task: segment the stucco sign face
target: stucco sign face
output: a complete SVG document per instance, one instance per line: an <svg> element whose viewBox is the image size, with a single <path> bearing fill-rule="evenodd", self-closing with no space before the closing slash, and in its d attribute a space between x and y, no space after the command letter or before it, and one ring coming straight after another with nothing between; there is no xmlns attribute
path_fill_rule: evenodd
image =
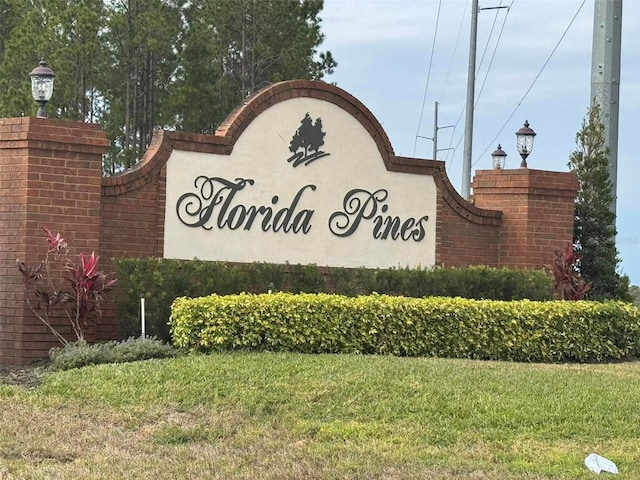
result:
<svg viewBox="0 0 640 480"><path fill-rule="evenodd" d="M375 141L358 119L333 103L313 98L292 98L275 104L261 112L242 132L228 156L173 150L167 164L164 258L198 259L238 262L263 262L376 268L435 265L436 186L432 176L388 171Z"/></svg>

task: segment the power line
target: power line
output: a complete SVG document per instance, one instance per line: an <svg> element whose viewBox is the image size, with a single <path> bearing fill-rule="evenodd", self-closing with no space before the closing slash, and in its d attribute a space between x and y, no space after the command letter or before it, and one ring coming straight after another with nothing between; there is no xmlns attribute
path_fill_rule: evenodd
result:
<svg viewBox="0 0 640 480"><path fill-rule="evenodd" d="M512 0L511 4L507 8L507 12L504 17L502 25L496 41L495 47L492 53L487 70L479 90L478 94L476 98L475 106L477 106L483 91L486 82L494 60L504 29L506 22L510 9L513 4L515 0ZM499 12L496 12L490 35L491 36ZM501 7L502 2L501 0L500 5ZM484 58L484 52L483 55Z"/></svg>
<svg viewBox="0 0 640 480"><path fill-rule="evenodd" d="M454 47L449 64L442 91L439 100L441 104L447 86L449 78L455 58L458 46L464 20L465 14L466 13L469 0L467 1L461 15L458 30Z"/></svg>
<svg viewBox="0 0 640 480"><path fill-rule="evenodd" d="M450 137L449 150L446 161L453 160L453 156L464 136L463 134L457 142L455 147L451 148L455 133L455 131L462 117L466 110L466 103L462 109L457 119ZM477 104L493 61L506 21L506 15L495 47L480 91L474 103L474 108ZM493 32L497 18L497 13L496 15L487 39L478 69L480 68L484 60ZM493 7L481 8L478 10L501 9L505 8L509 9L515 0L513 0L510 7L502 6L502 0L501 0L499 7ZM475 74L473 81L475 82L477 78Z"/></svg>
<svg viewBox="0 0 640 480"><path fill-rule="evenodd" d="M573 17L548 57L526 91L501 128L485 149L479 156L473 164L474 165L482 158L491 147L497 139L521 105L545 69L550 60L563 40L586 2L586 0L583 0Z"/></svg>
<svg viewBox="0 0 640 480"><path fill-rule="evenodd" d="M442 0L440 0L438 5L438 9L436 18L436 22L433 39L431 52L428 71L426 84L425 86L421 110L417 129L414 144L414 148L413 155L415 158L417 146L417 141L419 136L426 100L432 67L438 28L441 8Z"/></svg>
<svg viewBox="0 0 640 480"><path fill-rule="evenodd" d="M485 57L490 44L490 41L494 31L498 16L498 12L496 12L487 38L487 42L486 42L481 56L480 61L476 67L477 71L480 71L484 62ZM501 0L499 6L500 7L495 7L496 10L500 8L506 8L502 6L502 0ZM483 11L483 8L478 9Z"/></svg>
<svg viewBox="0 0 640 480"><path fill-rule="evenodd" d="M467 0L461 13L457 36L456 37L456 41L449 65L447 74L440 97L440 101L442 102L452 68L458 46L461 33L468 6L469 6L469 0ZM446 148L447 154L445 161L445 168L448 168L448 163L450 158L455 152L455 148L451 148L453 137L455 133L455 130L465 109L463 108L455 124L451 133L448 148Z"/></svg>
<svg viewBox="0 0 640 480"><path fill-rule="evenodd" d="M461 119L461 118L465 111L466 106L463 106L454 125L449 142L450 154L447 155L447 162L453 161L453 156L456 150L463 138L462 135L454 148L451 148L453 141L456 129ZM450 164L449 162L447 166Z"/></svg>

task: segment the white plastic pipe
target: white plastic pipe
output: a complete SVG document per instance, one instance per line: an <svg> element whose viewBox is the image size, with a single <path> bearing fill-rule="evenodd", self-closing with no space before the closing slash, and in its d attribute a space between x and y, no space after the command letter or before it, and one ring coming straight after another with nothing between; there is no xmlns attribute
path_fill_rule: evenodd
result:
<svg viewBox="0 0 640 480"><path fill-rule="evenodd" d="M141 336L142 338L146 338L146 332L145 311L145 297L141 296L140 302L141 308Z"/></svg>

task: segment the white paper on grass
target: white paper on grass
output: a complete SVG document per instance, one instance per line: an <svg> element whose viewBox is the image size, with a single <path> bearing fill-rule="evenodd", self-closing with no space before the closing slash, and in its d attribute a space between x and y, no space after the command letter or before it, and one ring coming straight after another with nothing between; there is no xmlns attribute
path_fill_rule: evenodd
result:
<svg viewBox="0 0 640 480"><path fill-rule="evenodd" d="M597 474L601 473L603 471L612 473L617 474L619 473L617 467L615 463L599 455L592 453L585 458L585 466L591 471Z"/></svg>

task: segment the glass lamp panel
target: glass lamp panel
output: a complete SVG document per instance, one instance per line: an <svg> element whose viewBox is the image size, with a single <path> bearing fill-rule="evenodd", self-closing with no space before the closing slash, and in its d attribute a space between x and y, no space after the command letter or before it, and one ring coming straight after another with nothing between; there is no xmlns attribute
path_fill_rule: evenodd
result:
<svg viewBox="0 0 640 480"><path fill-rule="evenodd" d="M54 78L50 77L36 76L32 76L32 93L34 100L39 101L50 101L53 91L53 86Z"/></svg>
<svg viewBox="0 0 640 480"><path fill-rule="evenodd" d="M533 135L517 135L517 149L519 154L530 154L532 150L534 137Z"/></svg>
<svg viewBox="0 0 640 480"><path fill-rule="evenodd" d="M491 154L493 167L495 169L504 169L505 161L507 154L502 150L501 145L498 145L498 148Z"/></svg>

